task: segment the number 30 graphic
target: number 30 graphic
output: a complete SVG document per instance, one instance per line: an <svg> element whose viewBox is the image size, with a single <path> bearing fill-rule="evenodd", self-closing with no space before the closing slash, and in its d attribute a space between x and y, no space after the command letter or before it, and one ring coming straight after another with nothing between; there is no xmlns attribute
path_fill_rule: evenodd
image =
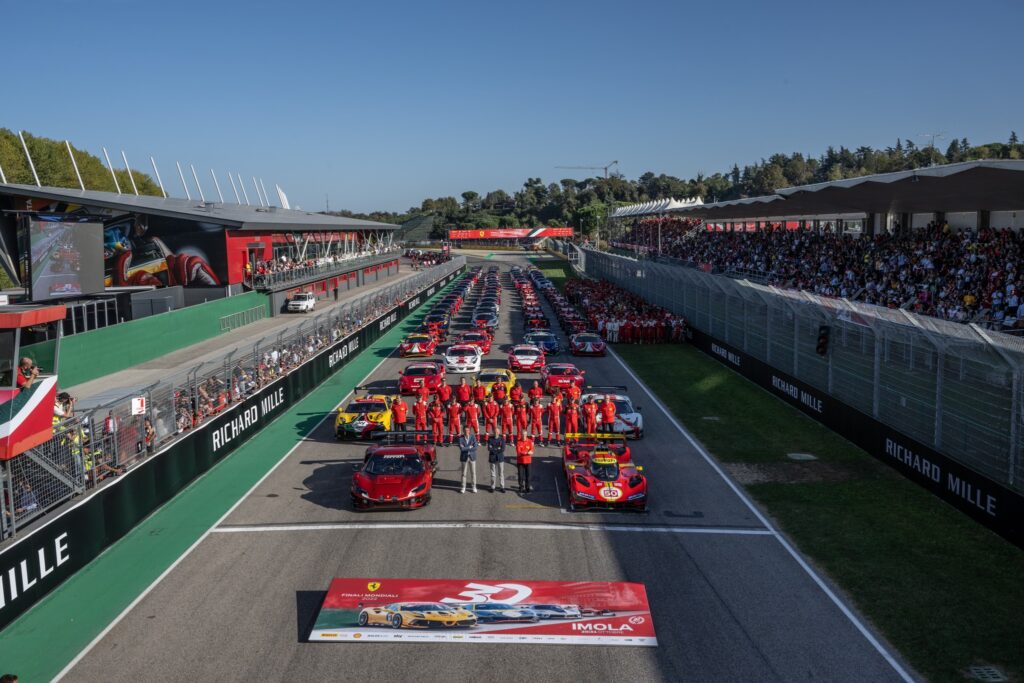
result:
<svg viewBox="0 0 1024 683"><path fill-rule="evenodd" d="M460 592L456 598L445 597L439 601L443 603L472 603L497 602L518 603L531 595L533 591L528 587L520 584L506 583L491 585L470 582L466 584L466 590ZM496 597L504 591L513 591L512 597L500 599Z"/></svg>

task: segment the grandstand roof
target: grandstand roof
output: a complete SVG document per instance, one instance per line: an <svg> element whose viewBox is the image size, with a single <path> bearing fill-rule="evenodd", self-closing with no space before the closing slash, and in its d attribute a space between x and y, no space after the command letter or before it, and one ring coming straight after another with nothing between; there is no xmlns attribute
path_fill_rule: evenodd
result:
<svg viewBox="0 0 1024 683"><path fill-rule="evenodd" d="M211 222L242 230L321 231L348 230L392 230L396 227L391 224L344 217L326 215L298 210L244 205L170 197L140 196L99 191L0 183L0 195L24 196L74 204L83 204L121 211L146 213L196 221Z"/></svg>
<svg viewBox="0 0 1024 683"><path fill-rule="evenodd" d="M716 219L804 216L861 212L924 213L937 211L950 212L985 210L1011 210L1024 208L1024 160L980 160L827 182L778 190L777 194L668 210L669 212Z"/></svg>

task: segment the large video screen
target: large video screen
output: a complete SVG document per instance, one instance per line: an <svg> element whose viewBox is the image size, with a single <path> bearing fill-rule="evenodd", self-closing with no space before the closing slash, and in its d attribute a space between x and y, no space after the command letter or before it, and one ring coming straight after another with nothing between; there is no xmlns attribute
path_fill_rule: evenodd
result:
<svg viewBox="0 0 1024 683"><path fill-rule="evenodd" d="M40 216L31 220L29 226L31 261L31 278L30 297L34 302L96 293L104 291L103 254L103 224L96 222L74 222L62 217Z"/></svg>

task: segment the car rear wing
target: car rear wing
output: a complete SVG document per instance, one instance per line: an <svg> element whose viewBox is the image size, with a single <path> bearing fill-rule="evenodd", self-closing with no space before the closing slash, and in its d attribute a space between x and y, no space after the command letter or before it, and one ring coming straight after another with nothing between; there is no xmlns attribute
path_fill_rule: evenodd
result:
<svg viewBox="0 0 1024 683"><path fill-rule="evenodd" d="M432 432L427 430L416 431L412 430L408 431L385 431L373 433L371 437L376 441L387 444L414 443L420 443L432 439Z"/></svg>
<svg viewBox="0 0 1024 683"><path fill-rule="evenodd" d="M592 440L624 440L625 436L622 434L600 433L567 433L563 435L567 439L574 439L579 440L583 439Z"/></svg>

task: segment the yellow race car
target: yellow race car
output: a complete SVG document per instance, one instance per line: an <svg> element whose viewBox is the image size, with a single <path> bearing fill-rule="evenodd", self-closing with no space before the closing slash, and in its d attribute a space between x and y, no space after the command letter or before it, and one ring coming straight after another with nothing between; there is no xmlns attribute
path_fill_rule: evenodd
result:
<svg viewBox="0 0 1024 683"><path fill-rule="evenodd" d="M516 377L513 371L506 369L495 369L491 370L485 370L476 377L486 388L489 396L492 386L499 381L504 382L507 391L515 381Z"/></svg>
<svg viewBox="0 0 1024 683"><path fill-rule="evenodd" d="M460 606L437 603L393 603L385 606L369 607L361 610L358 617L358 626L389 626L394 629L407 628L471 628L477 625L477 618L474 613Z"/></svg>
<svg viewBox="0 0 1024 683"><path fill-rule="evenodd" d="M395 401L401 400L399 396L376 394L370 394L365 396L353 398L348 404L338 409L335 422L335 431L337 439L363 439L370 438L374 432L391 431L392 425L392 419L391 408Z"/></svg>

